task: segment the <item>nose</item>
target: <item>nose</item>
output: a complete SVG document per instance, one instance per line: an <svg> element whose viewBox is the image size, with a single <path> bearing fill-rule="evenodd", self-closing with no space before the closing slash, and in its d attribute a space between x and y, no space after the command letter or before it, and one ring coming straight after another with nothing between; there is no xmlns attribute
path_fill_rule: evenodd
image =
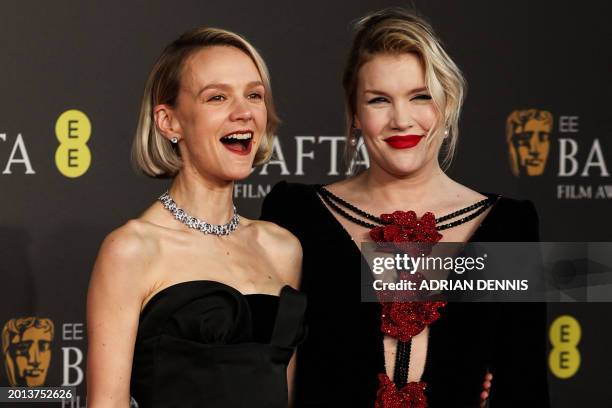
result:
<svg viewBox="0 0 612 408"><path fill-rule="evenodd" d="M402 130L410 128L414 125L408 107L400 103L394 104L392 111L391 112L390 125L392 129L397 130Z"/></svg>
<svg viewBox="0 0 612 408"><path fill-rule="evenodd" d="M31 348L30 346L28 363L32 366L36 368L40 365L40 348L35 345L34 344Z"/></svg>
<svg viewBox="0 0 612 408"><path fill-rule="evenodd" d="M529 153L532 157L537 158L539 155L539 149L538 151L539 145L539 134L535 131L529 140Z"/></svg>
<svg viewBox="0 0 612 408"><path fill-rule="evenodd" d="M252 112L248 103L248 101L242 99L238 99L232 106L232 110L230 116L230 120L235 121L241 121L246 122L252 120Z"/></svg>

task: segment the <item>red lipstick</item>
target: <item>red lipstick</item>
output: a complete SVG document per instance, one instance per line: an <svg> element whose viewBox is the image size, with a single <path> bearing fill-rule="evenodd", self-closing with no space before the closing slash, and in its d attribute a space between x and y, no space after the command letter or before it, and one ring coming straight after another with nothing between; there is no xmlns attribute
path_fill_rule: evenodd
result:
<svg viewBox="0 0 612 408"><path fill-rule="evenodd" d="M417 145L424 137L423 135L396 135L388 138L384 140L386 142L392 147L396 149L404 149L411 148Z"/></svg>

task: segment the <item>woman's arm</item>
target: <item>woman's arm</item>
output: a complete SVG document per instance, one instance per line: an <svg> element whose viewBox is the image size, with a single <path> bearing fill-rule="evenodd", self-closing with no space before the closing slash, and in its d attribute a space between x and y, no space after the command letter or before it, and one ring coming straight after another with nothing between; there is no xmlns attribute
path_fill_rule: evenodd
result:
<svg viewBox="0 0 612 408"><path fill-rule="evenodd" d="M547 338L547 304L542 302L508 302L500 304L500 314L497 324L494 358L492 370L495 380L490 392L491 407L529 407L546 408L550 406L547 376L548 369L546 352ZM539 242L539 218L534 205L529 201L521 201L515 209L514 217L508 224L518 230L513 233L517 241ZM516 220L513 226L512 220Z"/></svg>
<svg viewBox="0 0 612 408"><path fill-rule="evenodd" d="M296 289L299 289L301 278L302 256L302 248L299 241L295 236L285 229L273 223L267 222L259 222L259 225L265 229L265 242L262 242L263 247L268 249L267 257L272 260L277 274L284 283ZM294 353L289 363L287 370L287 380L290 406L292 406L296 360L296 353Z"/></svg>
<svg viewBox="0 0 612 408"><path fill-rule="evenodd" d="M295 351L288 365L287 372L288 395L289 407L294 407L294 399L295 371L297 355Z"/></svg>
<svg viewBox="0 0 612 408"><path fill-rule="evenodd" d="M88 344L87 367L87 396L89 408L128 408L130 401L130 379L134 347L143 293L142 273L144 266L143 246L140 239L129 224L112 233L106 238L99 252L90 281L87 299L87 322Z"/></svg>
<svg viewBox="0 0 612 408"><path fill-rule="evenodd" d="M550 406L547 377L546 334L546 308L544 303L517 303L502 304L498 328L496 332L495 347L493 365L491 369L495 379L490 392L491 407L523 407L546 408Z"/></svg>
<svg viewBox="0 0 612 408"><path fill-rule="evenodd" d="M302 249L300 243L293 235L286 231L284 231L286 236L285 240L287 247L285 250L286 261L288 265L287 269L286 282L295 289L299 289L301 277L302 257ZM296 351L293 355L288 366L287 373L287 377L289 401L290 406L293 406L296 363Z"/></svg>

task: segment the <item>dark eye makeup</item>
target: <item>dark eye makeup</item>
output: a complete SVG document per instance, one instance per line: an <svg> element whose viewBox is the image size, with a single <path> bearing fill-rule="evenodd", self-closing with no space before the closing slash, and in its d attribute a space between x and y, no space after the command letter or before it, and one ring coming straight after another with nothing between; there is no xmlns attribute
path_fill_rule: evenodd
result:
<svg viewBox="0 0 612 408"><path fill-rule="evenodd" d="M388 102L388 99L384 97L374 97L376 98L369 99L366 104L375 104L384 102ZM432 98L430 95L426 94L418 94L411 98L411 102L413 100L431 100Z"/></svg>
<svg viewBox="0 0 612 408"><path fill-rule="evenodd" d="M368 104L374 104L383 102L387 102L387 99L383 97L376 97L367 101Z"/></svg>

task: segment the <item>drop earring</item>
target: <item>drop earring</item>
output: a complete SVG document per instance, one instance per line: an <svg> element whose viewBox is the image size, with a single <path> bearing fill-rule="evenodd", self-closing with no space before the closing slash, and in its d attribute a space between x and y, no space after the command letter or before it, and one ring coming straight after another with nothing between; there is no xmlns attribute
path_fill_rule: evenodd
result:
<svg viewBox="0 0 612 408"><path fill-rule="evenodd" d="M356 147L358 142L359 134L359 129L356 128L354 124L352 124L351 127L351 134L348 141L350 146L352 147Z"/></svg>

